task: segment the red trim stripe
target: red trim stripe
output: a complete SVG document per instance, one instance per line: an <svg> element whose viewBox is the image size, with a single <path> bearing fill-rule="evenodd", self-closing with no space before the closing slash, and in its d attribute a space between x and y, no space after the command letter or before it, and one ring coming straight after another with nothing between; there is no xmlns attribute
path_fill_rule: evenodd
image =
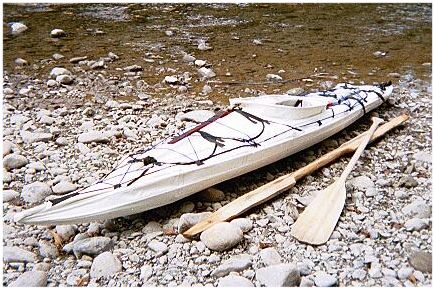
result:
<svg viewBox="0 0 434 289"><path fill-rule="evenodd" d="M180 135L172 139L168 144L173 144L198 131L204 127L205 127L215 121L226 116L232 112L234 111L232 110L225 110L227 111L223 111L219 112L214 116L203 122L199 124L195 127Z"/></svg>

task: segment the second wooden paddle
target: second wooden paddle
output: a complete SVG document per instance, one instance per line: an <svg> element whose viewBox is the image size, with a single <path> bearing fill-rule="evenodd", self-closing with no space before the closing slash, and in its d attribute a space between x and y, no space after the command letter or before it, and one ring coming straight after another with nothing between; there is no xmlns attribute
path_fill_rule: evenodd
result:
<svg viewBox="0 0 434 289"><path fill-rule="evenodd" d="M292 226L291 235L302 242L315 245L323 244L328 241L338 221L344 207L346 198L346 191L345 182L364 150L378 126L384 120L374 117L373 123L368 132L364 137L358 147L355 153L346 167L339 179L329 186L322 192L310 203Z"/></svg>

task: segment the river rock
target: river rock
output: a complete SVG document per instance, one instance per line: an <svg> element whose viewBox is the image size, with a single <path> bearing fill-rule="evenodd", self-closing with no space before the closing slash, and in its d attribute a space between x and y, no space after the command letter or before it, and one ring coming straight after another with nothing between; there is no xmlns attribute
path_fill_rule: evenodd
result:
<svg viewBox="0 0 434 289"><path fill-rule="evenodd" d="M432 155L428 152L424 151L420 151L416 153L415 153L413 157L416 161L424 162L428 163L432 163Z"/></svg>
<svg viewBox="0 0 434 289"><path fill-rule="evenodd" d="M324 272L319 272L314 278L314 282L316 286L321 287L331 287L337 284L337 280L336 277L330 275Z"/></svg>
<svg viewBox="0 0 434 289"><path fill-rule="evenodd" d="M252 259L250 255L245 254L241 254L241 255L234 256L229 259L225 261L219 266L211 273L211 276L220 277L226 276L227 275L231 272L237 272L242 271L248 268L252 265Z"/></svg>
<svg viewBox="0 0 434 289"><path fill-rule="evenodd" d="M250 219L244 218L238 218L231 220L230 223L238 227L242 230L243 233L245 233L249 231L253 228L253 223Z"/></svg>
<svg viewBox="0 0 434 289"><path fill-rule="evenodd" d="M54 259L58 256L58 251L57 247L53 244L47 241L42 240L42 241L39 242L39 248L40 256L49 258Z"/></svg>
<svg viewBox="0 0 434 289"><path fill-rule="evenodd" d="M17 154L13 153L13 154L6 155L3 160L3 167L7 170L9 171L14 169L18 169L27 165L29 163L28 162L27 158L19 154Z"/></svg>
<svg viewBox="0 0 434 289"><path fill-rule="evenodd" d="M61 29L54 29L50 32L50 36L54 38L58 38L66 35L65 31Z"/></svg>
<svg viewBox="0 0 434 289"><path fill-rule="evenodd" d="M55 228L56 232L63 241L67 241L69 240L76 234L77 230L77 226L75 225L57 225Z"/></svg>
<svg viewBox="0 0 434 289"><path fill-rule="evenodd" d="M16 22L14 23L12 23L10 27L11 29L11 33L15 35L19 34L27 30L28 28L27 26L22 23Z"/></svg>
<svg viewBox="0 0 434 289"><path fill-rule="evenodd" d="M225 199L225 193L222 191L212 187L198 193L196 196L202 201L207 202L219 202Z"/></svg>
<svg viewBox="0 0 434 289"><path fill-rule="evenodd" d="M407 220L404 225L407 231L420 231L420 230L428 228L429 226L427 222L421 219L417 218L413 218L408 220Z"/></svg>
<svg viewBox="0 0 434 289"><path fill-rule="evenodd" d="M148 248L154 252L158 256L162 255L168 251L168 247L165 243L155 240L151 240L148 244Z"/></svg>
<svg viewBox="0 0 434 289"><path fill-rule="evenodd" d="M18 197L19 197L19 193L13 190L3 190L3 202L8 202Z"/></svg>
<svg viewBox="0 0 434 289"><path fill-rule="evenodd" d="M432 273L432 253L427 251L415 251L411 253L409 260L409 262L415 269L424 273Z"/></svg>
<svg viewBox="0 0 434 289"><path fill-rule="evenodd" d="M151 277L153 273L153 269L151 265L144 264L140 269L140 280L144 281L144 282L146 281Z"/></svg>
<svg viewBox="0 0 434 289"><path fill-rule="evenodd" d="M68 181L60 181L59 183L54 186L53 187L53 192L56 194L65 194L69 192L75 191L78 187L78 186Z"/></svg>
<svg viewBox="0 0 434 289"><path fill-rule="evenodd" d="M401 186L408 188L418 187L418 182L414 177L410 176L404 176L399 180L398 185Z"/></svg>
<svg viewBox="0 0 434 289"><path fill-rule="evenodd" d="M23 66L28 65L28 61L27 61L24 59L20 58L16 58L14 62L16 62L14 63L20 66Z"/></svg>
<svg viewBox="0 0 434 289"><path fill-rule="evenodd" d="M45 183L38 181L37 181L27 185L24 185L21 194L21 196L25 202L31 203L35 203L39 202L43 200L48 196L52 194L52 190L51 190L50 186Z"/></svg>
<svg viewBox="0 0 434 289"><path fill-rule="evenodd" d="M277 264L279 265L274 265L258 269L256 272L256 278L259 282L267 287L294 287L299 286L300 282L300 275L295 265L291 264Z"/></svg>
<svg viewBox="0 0 434 289"><path fill-rule="evenodd" d="M49 133L35 133L28 131L24 130L20 130L20 135L22 139L24 142L29 144L37 142L47 142L53 138L53 134Z"/></svg>
<svg viewBox="0 0 434 289"><path fill-rule="evenodd" d="M164 82L170 84L174 84L178 83L179 80L178 79L176 76L167 76L164 78Z"/></svg>
<svg viewBox="0 0 434 289"><path fill-rule="evenodd" d="M78 142L83 143L90 143L94 142L99 143L107 143L110 141L109 136L110 135L105 132L97 131L88 131L90 132L85 132L79 135L78 138Z"/></svg>
<svg viewBox="0 0 434 289"><path fill-rule="evenodd" d="M411 203L403 208L402 211L404 214L410 217L415 217L425 219L425 218L429 218L431 217L431 213L432 211L431 206L427 205L425 201L418 199L419 200L415 200Z"/></svg>
<svg viewBox="0 0 434 289"><path fill-rule="evenodd" d="M111 239L108 237L91 237L93 238L88 238L74 242L73 247L73 251L76 256L80 256L83 254L92 255L96 255L109 250L113 247L113 243Z"/></svg>
<svg viewBox="0 0 434 289"><path fill-rule="evenodd" d="M5 156L14 152L17 148L15 144L8 140L4 140L3 143L3 156Z"/></svg>
<svg viewBox="0 0 434 289"><path fill-rule="evenodd" d="M50 74L49 74L52 79L56 79L58 76L63 75L72 75L72 73L68 70L64 68L58 67L54 67L50 72Z"/></svg>
<svg viewBox="0 0 434 289"><path fill-rule="evenodd" d="M210 212L205 212L201 213L189 213L181 215L181 216L178 223L178 233L182 233L184 232L193 226L209 217L212 213Z"/></svg>
<svg viewBox="0 0 434 289"><path fill-rule="evenodd" d="M67 285L72 286L78 287L83 281L83 280L87 274L87 270L85 269L77 269L79 270L74 270L70 273L68 275L66 279L66 281ZM88 275L87 278L88 280Z"/></svg>
<svg viewBox="0 0 434 289"><path fill-rule="evenodd" d="M178 119L182 121L192 121L198 123L204 122L205 121L214 116L215 114L214 112L206 110L196 110L185 113L180 114L182 115L175 117Z"/></svg>
<svg viewBox="0 0 434 289"><path fill-rule="evenodd" d="M204 67L200 67L202 68L198 69L198 73L201 78L207 79L215 77L216 75L212 69Z"/></svg>
<svg viewBox="0 0 434 289"><path fill-rule="evenodd" d="M222 222L214 225L208 229L203 232L200 237L201 241L205 244L207 248L217 251L222 251L227 250L233 247L243 240L243 234L242 230L238 227L234 225L227 222Z"/></svg>
<svg viewBox="0 0 434 289"><path fill-rule="evenodd" d="M21 287L25 288L32 287L46 287L47 285L48 276L47 272L41 271L27 271L18 277L15 281L11 283L8 287Z"/></svg>
<svg viewBox="0 0 434 289"><path fill-rule="evenodd" d="M184 54L183 59L183 61L188 63L192 63L197 59L193 56L188 54Z"/></svg>
<svg viewBox="0 0 434 289"><path fill-rule="evenodd" d="M280 76L276 74L267 74L266 77L267 80L270 81L279 82L283 80L284 79Z"/></svg>
<svg viewBox="0 0 434 289"><path fill-rule="evenodd" d="M108 252L104 252L100 254L93 260L93 261L90 272L90 276L93 278L107 277L116 273L122 271L122 264L117 257L115 257L112 253Z"/></svg>
<svg viewBox="0 0 434 289"><path fill-rule="evenodd" d="M253 283L248 279L244 277L235 275L229 275L218 280L218 287L255 287Z"/></svg>
<svg viewBox="0 0 434 289"><path fill-rule="evenodd" d="M73 77L71 75L63 74L65 75L60 75L56 77L56 82L67 85L71 84L73 81Z"/></svg>
<svg viewBox="0 0 434 289"><path fill-rule="evenodd" d="M263 263L267 266L274 265L282 263L281 261L281 257L277 250L273 247L269 247L269 248L262 249L259 254L260 257Z"/></svg>
<svg viewBox="0 0 434 289"><path fill-rule="evenodd" d="M35 253L20 248L18 247L4 246L3 249L3 260L5 263L16 262L30 262L32 263L36 261L37 257Z"/></svg>

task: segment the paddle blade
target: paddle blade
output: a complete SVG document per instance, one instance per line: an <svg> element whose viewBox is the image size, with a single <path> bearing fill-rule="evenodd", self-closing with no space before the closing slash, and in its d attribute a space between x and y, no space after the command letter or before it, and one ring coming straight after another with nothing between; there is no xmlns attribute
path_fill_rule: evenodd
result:
<svg viewBox="0 0 434 289"><path fill-rule="evenodd" d="M344 206L346 197L346 193L345 182L338 180L329 186L323 191L319 193L316 197L305 209L300 215L297 220L292 226L291 235L301 242L316 245L320 245L326 243L330 237L338 221Z"/></svg>

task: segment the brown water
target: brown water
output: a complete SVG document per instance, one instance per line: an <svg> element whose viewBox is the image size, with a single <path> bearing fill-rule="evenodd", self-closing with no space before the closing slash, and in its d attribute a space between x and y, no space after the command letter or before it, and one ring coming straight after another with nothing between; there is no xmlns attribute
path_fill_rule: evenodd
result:
<svg viewBox="0 0 434 289"><path fill-rule="evenodd" d="M20 5L4 4L4 68L7 73L22 72L46 79L48 71L55 65L43 62L55 53L61 53L66 57L55 63L71 69L70 57L87 56L91 59L97 59L112 51L121 57L114 65L109 65L107 72L114 75L123 73L115 68L136 64L145 68L141 78L151 85L160 83L164 76L188 71L195 73L194 69L181 61L181 52L184 51L210 63L217 76L213 81L265 82L268 73L280 74L286 82L282 84L268 84L214 85L210 99L225 101L229 97L243 94L246 88L257 89L266 92L283 92L292 87L318 85L327 80L335 83L345 81L364 82L368 83L388 80L391 72L405 73L411 70L418 78L427 79L431 78L431 66L422 64L431 62L432 32L432 4L244 4L240 5L224 4L167 4L163 5L149 4L34 4ZM11 36L7 23L15 21L24 22L30 29L17 36ZM53 28L61 28L67 32L67 36L56 41L48 35ZM16 70L14 61L18 56L25 59L32 64L23 70ZM205 83L192 79L190 92L196 94L200 92ZM206 51L197 50L197 42L205 39L214 49ZM372 54L377 51L387 52L385 57L378 58ZM309 77L312 81L290 81L289 80ZM166 36L165 30L172 30L175 36ZM261 40L262 45L254 45L253 39ZM177 72L167 71L170 67ZM151 58L155 62L146 62Z"/></svg>

